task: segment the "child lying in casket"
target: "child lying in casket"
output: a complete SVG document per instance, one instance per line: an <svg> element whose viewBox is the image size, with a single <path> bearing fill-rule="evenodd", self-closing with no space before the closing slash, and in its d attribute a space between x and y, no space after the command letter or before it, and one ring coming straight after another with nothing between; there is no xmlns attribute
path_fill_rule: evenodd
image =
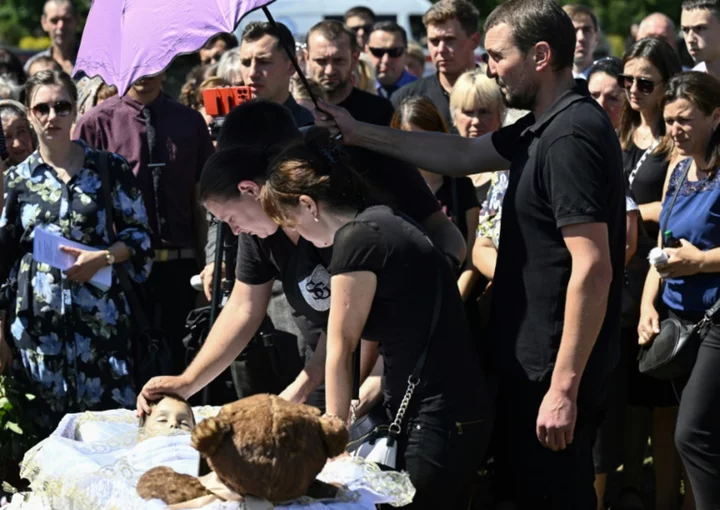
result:
<svg viewBox="0 0 720 510"><path fill-rule="evenodd" d="M196 422L192 409L187 401L175 395L164 395L160 400L150 403L150 415L144 415L140 418L139 423L140 430L139 435L140 440L159 435L167 435L167 431L184 431L190 433L195 426Z"/></svg>
<svg viewBox="0 0 720 510"><path fill-rule="evenodd" d="M194 415L187 403L175 397L165 397L153 405L150 415L139 425L132 411L123 410L67 415L53 434L30 451L23 462L23 475L31 481L32 494L12 500L11 510L68 510L79 508L166 509L170 501L187 502L177 508L213 508L244 510L256 508L255 504L270 501L282 502L276 508L299 509L304 504L286 503L299 495L310 495L315 501L313 508L340 510L370 510L380 503L407 504L415 492L405 474L383 472L373 464L347 458L325 464L326 459L342 452L347 437L342 423L332 425L315 408L286 402L274 396L259 395L223 406L218 416L217 409L204 408ZM329 494L313 494L307 488L314 484L315 476L333 491ZM199 478L200 450L215 472ZM259 496L261 501L251 501L250 495Z"/></svg>
<svg viewBox="0 0 720 510"><path fill-rule="evenodd" d="M197 421L188 403L174 396L165 396L152 404L152 413L139 423L133 411L123 410L81 413L66 415L54 433L30 450L26 455L21 467L21 474L30 481L33 495L27 504L16 508L43 508L62 509L93 502L95 508L112 508L110 501L128 501L122 508L147 508L137 495L135 488L140 477L150 469L160 466L167 466L179 473L195 476L199 475L200 455L191 445L191 432Z"/></svg>

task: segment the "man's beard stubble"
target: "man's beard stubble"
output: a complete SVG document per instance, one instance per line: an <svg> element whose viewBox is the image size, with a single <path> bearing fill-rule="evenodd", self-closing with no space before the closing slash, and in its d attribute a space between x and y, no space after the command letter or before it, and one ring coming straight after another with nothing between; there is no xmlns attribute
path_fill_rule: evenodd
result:
<svg viewBox="0 0 720 510"><path fill-rule="evenodd" d="M504 92L502 92L503 99L506 107L521 110L533 110L537 99L537 87L526 86L527 82L523 81L518 87L519 90L523 86L522 90L513 91L503 82L499 78L495 78L496 82L499 86L504 86Z"/></svg>

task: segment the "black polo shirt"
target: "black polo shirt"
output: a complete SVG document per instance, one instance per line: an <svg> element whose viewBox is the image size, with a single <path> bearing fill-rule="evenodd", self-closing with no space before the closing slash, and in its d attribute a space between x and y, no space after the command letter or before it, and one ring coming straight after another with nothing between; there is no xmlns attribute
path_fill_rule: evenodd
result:
<svg viewBox="0 0 720 510"><path fill-rule="evenodd" d="M495 273L491 321L491 339L496 360L504 376L526 378L533 381L550 381L563 332L567 290L573 261L560 230L569 225L596 222L607 223L613 275L605 319L581 381L580 395L595 395L616 363L618 354L625 245L625 204L622 156L618 140L606 114L579 86L565 92L536 122L531 114L492 135L496 151L511 162L509 184L504 200L497 268Z"/></svg>
<svg viewBox="0 0 720 510"><path fill-rule="evenodd" d="M397 108L402 101L408 97L420 96L429 98L437 108L447 123L448 127L452 129L453 123L449 103L450 95L442 86L439 81L438 74L436 73L432 75L424 77L397 90L391 97L392 104Z"/></svg>

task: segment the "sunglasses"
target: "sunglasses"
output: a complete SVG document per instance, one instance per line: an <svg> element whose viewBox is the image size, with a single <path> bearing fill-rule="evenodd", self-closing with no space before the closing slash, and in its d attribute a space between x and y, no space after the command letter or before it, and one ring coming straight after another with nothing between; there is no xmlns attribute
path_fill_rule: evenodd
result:
<svg viewBox="0 0 720 510"><path fill-rule="evenodd" d="M405 48L401 47L387 48L376 48L370 47L369 50L372 55L378 58L382 58L386 53L392 58L397 58L401 56L405 52Z"/></svg>
<svg viewBox="0 0 720 510"><path fill-rule="evenodd" d="M637 85L637 89L641 94L650 95L658 84L648 79L636 77L624 74L618 74L618 85L622 88L629 91L635 82Z"/></svg>
<svg viewBox="0 0 720 510"><path fill-rule="evenodd" d="M73 110L73 104L68 101L58 101L54 103L39 103L33 106L31 110L38 119L46 118L52 109L58 117L64 117L70 115Z"/></svg>
<svg viewBox="0 0 720 510"><path fill-rule="evenodd" d="M372 24L367 24L369 25L360 25L352 27L348 27L353 33L357 34L358 31L362 29L363 30L365 34L369 34L372 30L373 26Z"/></svg>

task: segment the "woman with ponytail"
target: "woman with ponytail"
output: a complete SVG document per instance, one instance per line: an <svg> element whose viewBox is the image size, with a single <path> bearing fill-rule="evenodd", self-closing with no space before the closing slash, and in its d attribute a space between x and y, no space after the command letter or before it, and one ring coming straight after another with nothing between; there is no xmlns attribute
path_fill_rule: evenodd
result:
<svg viewBox="0 0 720 510"><path fill-rule="evenodd" d="M273 163L260 195L265 212L285 229L292 229L301 235L298 251L332 249L328 270L330 274L329 312L325 374L327 413L345 421L350 419L353 378L352 359L361 339L376 343L384 362L383 384L384 406L388 419L395 419L402 404L406 411L398 438L397 469L408 472L417 492L411 508L467 508L469 496L467 489L485 453L492 426L492 401L480 364L473 354L462 301L451 267L419 227L404 215L385 206L372 206L362 180L345 162L341 151L326 140L311 140L287 148ZM405 399L410 375L425 352L426 361L409 404Z"/></svg>

